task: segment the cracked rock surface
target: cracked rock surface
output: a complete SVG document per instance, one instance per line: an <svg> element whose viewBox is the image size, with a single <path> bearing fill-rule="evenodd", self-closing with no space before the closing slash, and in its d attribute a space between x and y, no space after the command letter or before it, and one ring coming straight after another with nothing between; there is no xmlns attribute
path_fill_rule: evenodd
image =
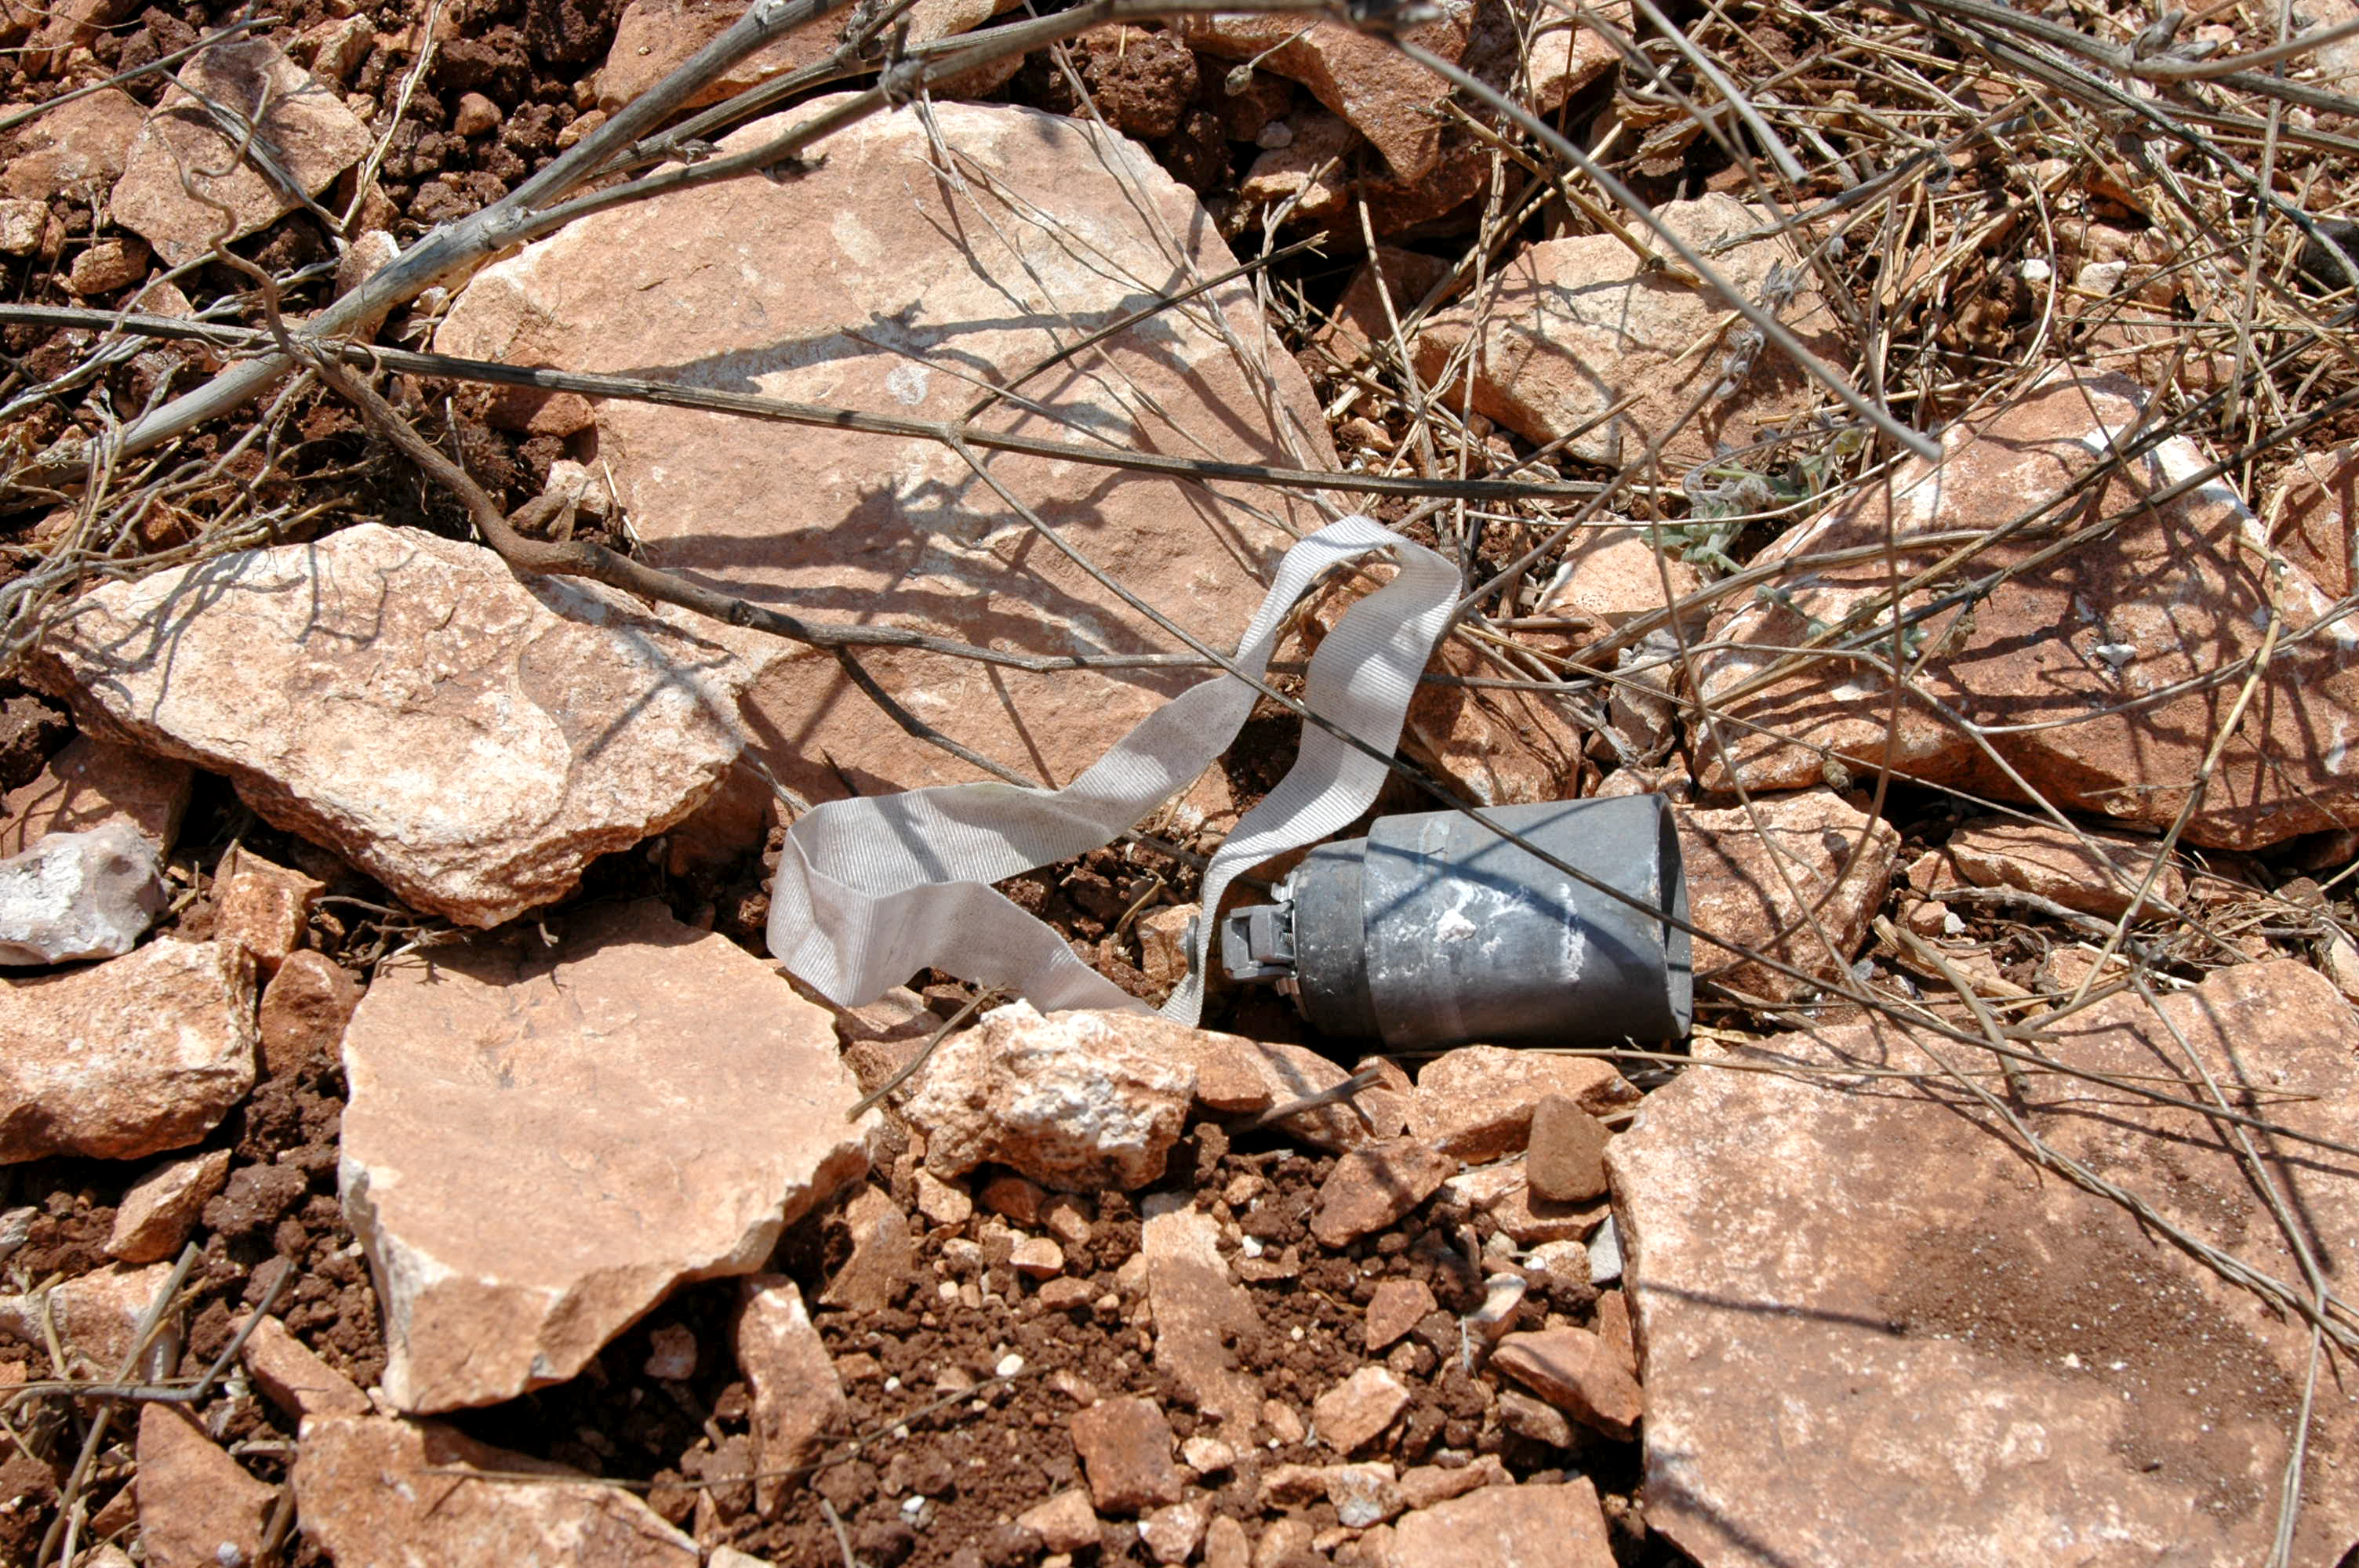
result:
<svg viewBox="0 0 2359 1568"><path fill-rule="evenodd" d="M754 671L701 629L683 630L595 584L555 578L520 583L490 551L417 532L364 524L312 544L243 552L92 590L42 648L34 677L71 700L87 724L230 777L260 816L338 851L415 905L467 925L492 926L570 892L593 857L628 847L683 818L713 790L741 745L734 702Z"/></svg>
<svg viewBox="0 0 2359 1568"><path fill-rule="evenodd" d="M353 1098L343 1118L341 1180L346 1215L367 1253L384 1306L389 1359L384 1387L397 1409L425 1412L492 1402L568 1377L679 1281L757 1271L785 1227L865 1170L865 1125L845 1119L858 1090L838 1062L828 1015L727 940L683 928L658 906L645 903L582 912L556 948L531 954L489 940L383 968L354 1016L342 1047Z"/></svg>

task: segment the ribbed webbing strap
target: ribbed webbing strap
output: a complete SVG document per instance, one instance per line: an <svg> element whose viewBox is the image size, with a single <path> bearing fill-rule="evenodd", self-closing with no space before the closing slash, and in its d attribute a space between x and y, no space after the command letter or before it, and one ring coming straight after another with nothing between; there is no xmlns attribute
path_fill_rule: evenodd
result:
<svg viewBox="0 0 2359 1568"><path fill-rule="evenodd" d="M1259 695L1250 682L1225 672L1187 690L1147 717L1071 785L1053 792L992 782L951 785L827 803L802 816L789 830L772 891L768 946L793 974L840 1005L861 1005L928 967L1022 996L1040 1011L1142 1005L1081 962L1058 934L988 884L1105 845L1192 783L1232 742ZM1414 691L1461 588L1457 571L1441 557L1357 515L1309 535L1287 553L1235 654L1235 665L1256 681L1263 676L1288 611L1329 568L1385 549L1394 552L1400 567L1394 579L1353 604L1308 663L1303 697L1309 709L1374 749L1372 757L1319 726L1306 724L1297 763L1220 847L1202 879L1201 907L1212 912L1234 876L1276 854L1332 836L1375 799ZM1195 1022L1214 922L1200 922L1189 976L1162 1009L1167 1017Z"/></svg>

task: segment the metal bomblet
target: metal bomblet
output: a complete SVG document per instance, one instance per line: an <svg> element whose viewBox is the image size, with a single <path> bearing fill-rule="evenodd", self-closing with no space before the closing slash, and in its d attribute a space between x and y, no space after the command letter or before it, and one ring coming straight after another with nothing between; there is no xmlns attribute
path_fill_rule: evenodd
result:
<svg viewBox="0 0 2359 1568"><path fill-rule="evenodd" d="M1379 818L1366 838L1317 847L1277 891L1277 903L1237 910L1222 922L1222 959L1229 976L1243 982L1274 983L1321 1033L1411 1050L1475 1042L1582 1045L1683 1038L1692 1020L1692 967L1681 859L1670 808L1659 795L1492 807L1485 816L1623 897L1578 881L1462 813L1440 812Z"/></svg>

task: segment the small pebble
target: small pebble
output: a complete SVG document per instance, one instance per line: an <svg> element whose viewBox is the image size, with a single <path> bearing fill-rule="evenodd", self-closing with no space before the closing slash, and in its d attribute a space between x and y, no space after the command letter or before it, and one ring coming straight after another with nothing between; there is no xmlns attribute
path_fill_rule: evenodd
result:
<svg viewBox="0 0 2359 1568"><path fill-rule="evenodd" d="M684 1379L694 1375L698 1357L696 1339L690 1330L675 1324L656 1328L651 1335L651 1350L644 1368L647 1376L664 1380Z"/></svg>
<svg viewBox="0 0 2359 1568"><path fill-rule="evenodd" d="M468 92L461 98L453 117L452 128L460 136L470 139L488 133L499 124L501 118L500 109L492 100L479 93Z"/></svg>
<svg viewBox="0 0 2359 1568"><path fill-rule="evenodd" d="M1621 1277L1623 1262L1614 1219L1610 1215L1590 1243L1591 1281L1601 1286L1616 1282Z"/></svg>

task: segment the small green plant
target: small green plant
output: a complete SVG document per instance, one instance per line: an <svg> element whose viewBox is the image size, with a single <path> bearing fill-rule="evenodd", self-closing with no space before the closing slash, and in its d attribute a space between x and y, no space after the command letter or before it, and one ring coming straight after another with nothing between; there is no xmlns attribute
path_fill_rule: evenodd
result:
<svg viewBox="0 0 2359 1568"><path fill-rule="evenodd" d="M1793 509L1827 492L1840 476L1839 466L1864 448L1864 433L1855 426L1839 430L1818 449L1800 454L1780 467L1763 471L1746 466L1745 457L1759 453L1759 448L1690 470L1682 483L1690 503L1689 519L1659 529L1665 546L1687 564L1717 573L1734 573L1739 566L1727 553L1749 521L1765 514Z"/></svg>

